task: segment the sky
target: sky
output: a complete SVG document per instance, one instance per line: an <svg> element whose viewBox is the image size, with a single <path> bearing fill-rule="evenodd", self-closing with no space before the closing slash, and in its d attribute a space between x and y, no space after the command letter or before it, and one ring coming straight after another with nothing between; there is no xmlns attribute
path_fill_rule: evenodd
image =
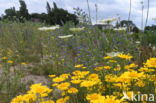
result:
<svg viewBox="0 0 156 103"><path fill-rule="evenodd" d="M98 6L98 20L104 19L106 18L117 17L117 13L123 21L128 19L129 9L129 4L130 0L89 0L91 15L93 22L95 22L95 17L96 13L95 4L99 5ZM26 2L29 13L39 12L38 13L46 12L46 2L48 1L51 5L52 7L53 2L57 2L56 3L59 8L63 8L67 10L72 13L74 12L73 8L77 8L78 7L82 9L87 13L88 13L87 5L86 1L88 0L23 0ZM140 2L143 1L144 3L144 21L145 23L147 8L147 0L132 0L132 10L131 19L139 28L141 25L142 6ZM4 14L4 10L11 7L15 6L16 10L20 9L19 8L19 0L0 0L0 15ZM156 24L156 21L153 21L152 18L156 18L156 0L150 0L150 8L148 25Z"/></svg>

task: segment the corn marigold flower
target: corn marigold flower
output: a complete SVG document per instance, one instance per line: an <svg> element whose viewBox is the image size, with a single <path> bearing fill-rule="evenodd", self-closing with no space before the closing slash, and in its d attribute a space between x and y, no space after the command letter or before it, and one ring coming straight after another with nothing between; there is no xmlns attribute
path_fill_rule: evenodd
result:
<svg viewBox="0 0 156 103"><path fill-rule="evenodd" d="M131 55L127 54L119 54L118 57L124 59L129 60L133 58Z"/></svg>
<svg viewBox="0 0 156 103"><path fill-rule="evenodd" d="M69 74L61 74L60 77L62 78L69 79L67 78L71 75Z"/></svg>
<svg viewBox="0 0 156 103"><path fill-rule="evenodd" d="M103 100L100 102L98 103L123 103L123 100L121 99L117 99L117 97L115 96L105 96Z"/></svg>
<svg viewBox="0 0 156 103"><path fill-rule="evenodd" d="M91 87L97 84L98 84L99 81L93 81L85 80L81 82L80 86L83 87Z"/></svg>
<svg viewBox="0 0 156 103"><path fill-rule="evenodd" d="M7 63L11 64L15 62L11 60L9 60L8 59Z"/></svg>
<svg viewBox="0 0 156 103"><path fill-rule="evenodd" d="M90 101L90 103L96 103L96 100L97 101L99 101L101 99L102 95L97 93L93 93L91 94L87 94L86 99ZM97 102L97 103L99 103L101 102Z"/></svg>
<svg viewBox="0 0 156 103"><path fill-rule="evenodd" d="M58 89L62 90L66 90L70 87L70 83L66 82L62 83L58 85L57 86Z"/></svg>
<svg viewBox="0 0 156 103"><path fill-rule="evenodd" d="M104 57L104 59L111 59L113 57L109 56L105 56L107 57Z"/></svg>
<svg viewBox="0 0 156 103"><path fill-rule="evenodd" d="M69 96L66 96L66 97L58 99L57 99L56 103L67 103L68 99L69 101Z"/></svg>
<svg viewBox="0 0 156 103"><path fill-rule="evenodd" d="M47 75L51 78L57 77L56 76L56 75Z"/></svg>
<svg viewBox="0 0 156 103"><path fill-rule="evenodd" d="M109 66L104 66L103 68L107 70L111 69L111 67Z"/></svg>
<svg viewBox="0 0 156 103"><path fill-rule="evenodd" d="M2 57L3 60L9 59L6 57Z"/></svg>
<svg viewBox="0 0 156 103"><path fill-rule="evenodd" d="M70 93L74 94L78 92L78 89L71 87L73 88L69 88L68 91L68 93Z"/></svg>
<svg viewBox="0 0 156 103"><path fill-rule="evenodd" d="M85 65L81 64L77 64L79 65L75 65L75 68L81 68Z"/></svg>
<svg viewBox="0 0 156 103"><path fill-rule="evenodd" d="M114 60L109 60L108 62L112 63L116 63L118 61Z"/></svg>
<svg viewBox="0 0 156 103"><path fill-rule="evenodd" d="M46 86L41 85L41 83L37 84L35 84L31 85L30 90L27 92L31 94L32 93L38 95L42 96L40 97L44 97L48 96L48 94L52 92L52 89L50 89Z"/></svg>
<svg viewBox="0 0 156 103"><path fill-rule="evenodd" d="M32 101L32 102L36 101L37 97L36 94L27 94L23 95L23 100L24 102L28 102Z"/></svg>
<svg viewBox="0 0 156 103"><path fill-rule="evenodd" d="M70 82L74 84L78 84L82 82L82 80L71 80Z"/></svg>
<svg viewBox="0 0 156 103"><path fill-rule="evenodd" d="M93 81L98 81L99 79L99 78L98 74L92 73L94 74L90 74L87 79Z"/></svg>
<svg viewBox="0 0 156 103"><path fill-rule="evenodd" d="M154 69L150 69L146 67L143 67L141 68L137 71L144 72L154 72L155 70Z"/></svg>
<svg viewBox="0 0 156 103"><path fill-rule="evenodd" d="M56 77L55 79L54 77L52 81L55 82L61 82L65 80L65 78L60 77Z"/></svg>
<svg viewBox="0 0 156 103"><path fill-rule="evenodd" d="M128 69L135 68L139 66L133 63L129 64L131 65L127 65L123 68Z"/></svg>
<svg viewBox="0 0 156 103"><path fill-rule="evenodd" d="M145 67L151 67L156 68L156 58L150 58L150 60L149 58L145 64L144 63Z"/></svg>
<svg viewBox="0 0 156 103"><path fill-rule="evenodd" d="M97 71L100 71L104 69L102 66L101 67L97 67L93 70Z"/></svg>
<svg viewBox="0 0 156 103"><path fill-rule="evenodd" d="M21 95L17 96L16 98L12 99L11 103L23 103L24 101L23 96Z"/></svg>
<svg viewBox="0 0 156 103"><path fill-rule="evenodd" d="M56 103L52 100L46 100L48 101L43 101L39 103Z"/></svg>
<svg viewBox="0 0 156 103"><path fill-rule="evenodd" d="M22 62L21 65L26 65L28 63Z"/></svg>

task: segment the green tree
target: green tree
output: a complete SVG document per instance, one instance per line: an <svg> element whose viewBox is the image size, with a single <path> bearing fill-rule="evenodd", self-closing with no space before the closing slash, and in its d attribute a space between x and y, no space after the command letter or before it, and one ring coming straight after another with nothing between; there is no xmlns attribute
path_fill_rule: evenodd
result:
<svg viewBox="0 0 156 103"><path fill-rule="evenodd" d="M62 25L63 25L67 22L71 21L75 23L76 25L78 23L77 16L73 14L72 14L65 10L61 8L58 8L55 2L53 3L53 7L52 9L47 1L47 14L48 12L47 20L46 20L48 24L53 25L57 25L55 24Z"/></svg>
<svg viewBox="0 0 156 103"><path fill-rule="evenodd" d="M28 11L27 6L24 0L19 0L20 5L19 16L25 18L27 20L29 20L29 15Z"/></svg>
<svg viewBox="0 0 156 103"><path fill-rule="evenodd" d="M15 7L11 7L11 8L5 10L5 16L2 18L12 20L16 19L17 15L17 13L15 9Z"/></svg>
<svg viewBox="0 0 156 103"><path fill-rule="evenodd" d="M139 30L137 26L133 23L133 21L122 20L122 21L119 22L121 23L117 24L121 26L119 27L125 27L129 29L128 31L135 32L139 32Z"/></svg>

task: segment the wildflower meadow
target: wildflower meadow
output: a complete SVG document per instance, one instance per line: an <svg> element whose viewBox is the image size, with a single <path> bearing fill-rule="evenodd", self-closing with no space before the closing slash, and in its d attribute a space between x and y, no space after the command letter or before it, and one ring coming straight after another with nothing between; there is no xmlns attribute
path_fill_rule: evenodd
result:
<svg viewBox="0 0 156 103"><path fill-rule="evenodd" d="M54 1L52 9L47 1L47 14L30 14L27 12L26 5L23 0L20 0L21 7L18 12L13 8L7 9L5 14L0 20L0 103L156 103L156 30L155 26L148 26L143 29L137 27L131 20L119 21L118 17L109 18L101 20L95 24L92 23L90 15L86 14L82 9L75 8L75 14L68 13L67 11L58 7ZM87 5L89 10L89 1L87 0ZM11 14L17 14L14 16Z"/></svg>

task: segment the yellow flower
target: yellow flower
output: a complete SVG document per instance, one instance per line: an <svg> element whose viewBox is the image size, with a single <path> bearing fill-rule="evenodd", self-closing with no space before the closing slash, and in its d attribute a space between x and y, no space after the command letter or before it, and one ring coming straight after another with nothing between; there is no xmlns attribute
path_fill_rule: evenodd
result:
<svg viewBox="0 0 156 103"><path fill-rule="evenodd" d="M97 84L99 82L95 81L91 81L85 80L82 82L81 82L80 86L83 87L91 87Z"/></svg>
<svg viewBox="0 0 156 103"><path fill-rule="evenodd" d="M103 68L107 70L112 68L109 66L104 66Z"/></svg>
<svg viewBox="0 0 156 103"><path fill-rule="evenodd" d="M69 79L67 78L71 75L69 74L63 74L59 76L62 78Z"/></svg>
<svg viewBox="0 0 156 103"><path fill-rule="evenodd" d="M92 73L94 74L90 74L87 79L93 81L98 81L99 79L99 78L98 74Z"/></svg>
<svg viewBox="0 0 156 103"><path fill-rule="evenodd" d="M137 65L133 63L129 65L124 66L126 67L124 68L127 69L135 68L139 65Z"/></svg>
<svg viewBox="0 0 156 103"><path fill-rule="evenodd" d="M32 101L33 102L37 99L36 96L36 94L26 94L24 95L23 96L23 101L28 102Z"/></svg>
<svg viewBox="0 0 156 103"><path fill-rule="evenodd" d="M81 64L77 64L79 65L75 65L75 68L81 68L85 65Z"/></svg>
<svg viewBox="0 0 156 103"><path fill-rule="evenodd" d="M114 60L109 60L108 62L112 63L116 63L118 61Z"/></svg>
<svg viewBox="0 0 156 103"><path fill-rule="evenodd" d="M113 57L109 56L105 56L107 57L104 57L104 59L111 59Z"/></svg>
<svg viewBox="0 0 156 103"><path fill-rule="evenodd" d="M3 60L9 59L6 57L2 57Z"/></svg>
<svg viewBox="0 0 156 103"><path fill-rule="evenodd" d="M105 68L101 67L97 67L93 70L100 71L104 69Z"/></svg>
<svg viewBox="0 0 156 103"><path fill-rule="evenodd" d="M69 88L70 84L71 83L65 82L63 83L62 83L58 85L57 86L58 89L63 90L67 90Z"/></svg>
<svg viewBox="0 0 156 103"><path fill-rule="evenodd" d="M115 68L114 67L114 71L120 71L121 69L121 67L119 66Z"/></svg>
<svg viewBox="0 0 156 103"><path fill-rule="evenodd" d="M138 80L135 85L140 87L144 87L145 85L144 81L140 80Z"/></svg>
<svg viewBox="0 0 156 103"><path fill-rule="evenodd" d="M82 71L76 70L78 71L75 71L71 74L75 75L70 78L74 79L78 79L83 78L88 74L89 74L89 71Z"/></svg>
<svg viewBox="0 0 156 103"><path fill-rule="evenodd" d="M10 60L9 60L6 62L11 64L15 62L11 60Z"/></svg>
<svg viewBox="0 0 156 103"><path fill-rule="evenodd" d="M86 69L88 67L82 67L82 69Z"/></svg>
<svg viewBox="0 0 156 103"><path fill-rule="evenodd" d="M21 65L26 65L28 63L22 62Z"/></svg>
<svg viewBox="0 0 156 103"><path fill-rule="evenodd" d="M58 84L59 83L55 83L51 85L54 87L58 85Z"/></svg>
<svg viewBox="0 0 156 103"><path fill-rule="evenodd" d="M56 103L52 100L47 100L49 101L43 101L39 103Z"/></svg>
<svg viewBox="0 0 156 103"><path fill-rule="evenodd" d="M154 72L155 70L154 69L150 69L145 67L143 67L138 70L141 72Z"/></svg>
<svg viewBox="0 0 156 103"><path fill-rule="evenodd" d="M51 78L57 77L56 76L56 75L47 75Z"/></svg>
<svg viewBox="0 0 156 103"><path fill-rule="evenodd" d="M21 95L17 96L16 98L12 99L11 103L24 103L23 98L23 96Z"/></svg>
<svg viewBox="0 0 156 103"><path fill-rule="evenodd" d="M132 80L137 79L144 78L145 76L143 72L139 73L136 71L126 71L128 72L123 72L125 73L121 74L121 76L115 79L119 82L124 82L128 83Z"/></svg>
<svg viewBox="0 0 156 103"><path fill-rule="evenodd" d="M80 82L83 80L71 80L71 83L76 84L82 83Z"/></svg>
<svg viewBox="0 0 156 103"><path fill-rule="evenodd" d="M64 97L66 98L61 98L56 101L56 103L65 103L69 100L69 96Z"/></svg>
<svg viewBox="0 0 156 103"><path fill-rule="evenodd" d="M124 59L128 60L134 57L130 56L132 55L126 54L119 54L118 57Z"/></svg>
<svg viewBox="0 0 156 103"><path fill-rule="evenodd" d="M108 82L115 82L117 77L118 76L111 74L109 74L105 76L105 80Z"/></svg>
<svg viewBox="0 0 156 103"><path fill-rule="evenodd" d="M123 103L123 100L121 99L117 99L117 97L115 96L105 96L103 100L101 101L104 101L99 103Z"/></svg>
<svg viewBox="0 0 156 103"><path fill-rule="evenodd" d="M27 92L29 93L32 94L30 93L41 95L39 96L44 97L48 96L49 93L52 92L52 89L50 89L46 86L41 85L41 83L37 84L35 84L31 85L30 89L31 90Z"/></svg>
<svg viewBox="0 0 156 103"><path fill-rule="evenodd" d="M78 92L78 89L74 88L69 88L68 91L68 93L73 93L74 94Z"/></svg>
<svg viewBox="0 0 156 103"><path fill-rule="evenodd" d="M156 68L156 58L152 58L148 59L146 63L145 62L145 67L152 67Z"/></svg>
<svg viewBox="0 0 156 103"><path fill-rule="evenodd" d="M98 93L88 94L86 97L87 100L91 101L91 103L94 103L94 101L97 101L100 100L102 96L101 96L101 94L98 94ZM99 103L97 102L97 103ZM95 102L96 103L96 102Z"/></svg>
<svg viewBox="0 0 156 103"><path fill-rule="evenodd" d="M53 82L61 82L65 80L66 79L61 77L57 77L53 79Z"/></svg>

